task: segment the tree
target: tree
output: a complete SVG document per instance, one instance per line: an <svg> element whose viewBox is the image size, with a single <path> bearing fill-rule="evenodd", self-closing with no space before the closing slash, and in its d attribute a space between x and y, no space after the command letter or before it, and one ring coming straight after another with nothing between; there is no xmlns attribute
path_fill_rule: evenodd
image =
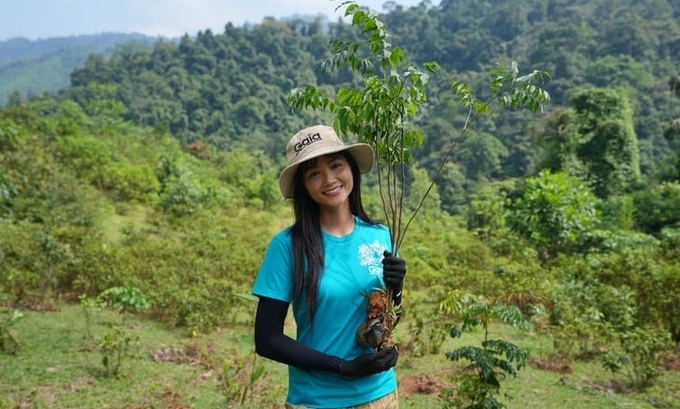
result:
<svg viewBox="0 0 680 409"><path fill-rule="evenodd" d="M576 113L577 131L581 136L582 143L577 152L578 158L585 164L588 175L588 180L597 195L604 198L614 195L622 194L638 181L640 176L638 143L633 126L633 115L625 91L618 89L591 88L578 92L572 97L571 104Z"/></svg>
<svg viewBox="0 0 680 409"><path fill-rule="evenodd" d="M630 190L640 178L639 150L637 137L633 128L633 115L625 91L621 89L588 88L576 91L571 99L570 109L554 113L547 125L542 140L544 150L543 168L566 172L583 180L591 187L598 197L605 198L622 194Z"/></svg>
<svg viewBox="0 0 680 409"><path fill-rule="evenodd" d="M511 204L508 215L508 222L511 228L535 247L538 251L541 262L548 265L559 253L568 253L580 250L582 245L587 243L588 236L600 220L597 208L598 200L583 182L576 178L565 173L552 173L548 171L543 171L536 177L527 179L523 195Z"/></svg>
<svg viewBox="0 0 680 409"><path fill-rule="evenodd" d="M659 236L663 229L669 227L680 228L680 211L678 211L678 203L680 203L680 184L676 182L668 182L637 192L633 194L634 208L633 217L637 228L646 233Z"/></svg>
<svg viewBox="0 0 680 409"><path fill-rule="evenodd" d="M458 214L463 213L468 203L468 195L470 183L461 169L461 166L453 162L450 162L445 164L437 181L438 190L440 195L442 209L446 211L450 214Z"/></svg>
<svg viewBox="0 0 680 409"><path fill-rule="evenodd" d="M2 168L0 168L0 220L8 215L11 215L12 208L14 200L18 194L18 192L16 188L8 178L4 174Z"/></svg>
<svg viewBox="0 0 680 409"><path fill-rule="evenodd" d="M494 175L501 170L501 160L508 155L508 150L501 141L491 134L484 132L472 132L462 142L455 156L457 162L464 166L467 177L471 179L478 180L484 177L489 177Z"/></svg>
<svg viewBox="0 0 680 409"><path fill-rule="evenodd" d="M676 142L680 141L680 116L671 121L672 122L665 127L663 134L665 139L670 142ZM670 77L669 83L669 87L672 94L680 99L680 75ZM680 152L678 152L676 161L677 180L680 180Z"/></svg>

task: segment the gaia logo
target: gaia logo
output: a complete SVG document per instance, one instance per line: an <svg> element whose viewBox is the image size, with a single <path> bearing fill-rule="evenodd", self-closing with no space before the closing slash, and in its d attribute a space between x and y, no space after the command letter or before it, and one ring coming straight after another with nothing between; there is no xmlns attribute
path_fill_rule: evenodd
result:
<svg viewBox="0 0 680 409"><path fill-rule="evenodd" d="M317 133L314 134L309 135L296 144L294 146L294 150L296 154L303 150L306 147L315 142L323 140L322 139L321 134Z"/></svg>
<svg viewBox="0 0 680 409"><path fill-rule="evenodd" d="M372 244L363 244L359 246L359 261L361 265L367 267L370 274L373 275L381 275L383 271L382 261L384 252L388 248L377 240L376 239Z"/></svg>

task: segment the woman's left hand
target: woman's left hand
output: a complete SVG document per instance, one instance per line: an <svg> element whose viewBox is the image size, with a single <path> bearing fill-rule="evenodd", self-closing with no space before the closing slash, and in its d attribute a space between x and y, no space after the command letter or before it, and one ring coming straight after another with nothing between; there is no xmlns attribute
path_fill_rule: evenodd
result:
<svg viewBox="0 0 680 409"><path fill-rule="evenodd" d="M383 280L386 286L391 287L394 291L399 292L402 290L404 279L407 271L406 266L406 262L402 259L393 255L390 251L385 251L383 261L382 259L383 267Z"/></svg>

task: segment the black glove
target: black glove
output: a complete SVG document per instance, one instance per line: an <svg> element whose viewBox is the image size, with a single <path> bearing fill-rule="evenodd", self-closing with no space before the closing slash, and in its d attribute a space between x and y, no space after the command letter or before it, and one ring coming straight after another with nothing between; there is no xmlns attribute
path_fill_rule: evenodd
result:
<svg viewBox="0 0 680 409"><path fill-rule="evenodd" d="M344 361L340 364L339 369L340 374L349 377L359 377L373 374L385 371L395 366L397 362L399 354L397 349L393 346L388 348L383 348L374 353L362 355L351 361Z"/></svg>
<svg viewBox="0 0 680 409"><path fill-rule="evenodd" d="M401 292L403 285L404 278L406 274L406 264L404 260L392 255L390 251L385 251L383 261L382 259L383 267L383 280L385 284L393 289L395 293Z"/></svg>

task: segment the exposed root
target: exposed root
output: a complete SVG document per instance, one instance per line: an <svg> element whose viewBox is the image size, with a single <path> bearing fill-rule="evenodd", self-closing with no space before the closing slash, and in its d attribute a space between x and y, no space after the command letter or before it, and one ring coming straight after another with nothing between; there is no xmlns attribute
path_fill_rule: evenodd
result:
<svg viewBox="0 0 680 409"><path fill-rule="evenodd" d="M396 313L391 305L392 304L386 291L381 289L375 289L372 293L367 294L368 304L366 319L359 328L356 333L356 340L361 345L368 345L376 351L382 348L391 347L395 345L391 338L394 325L396 321Z"/></svg>

